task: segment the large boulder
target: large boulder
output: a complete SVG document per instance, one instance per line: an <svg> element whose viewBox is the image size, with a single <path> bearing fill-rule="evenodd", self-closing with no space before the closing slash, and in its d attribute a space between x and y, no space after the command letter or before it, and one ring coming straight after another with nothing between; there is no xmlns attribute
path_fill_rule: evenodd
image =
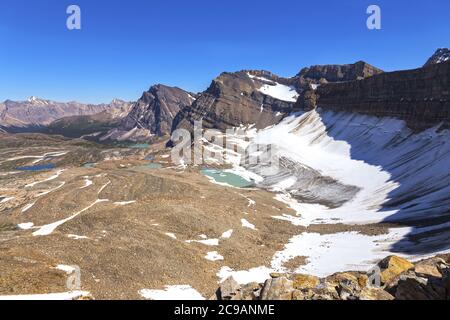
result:
<svg viewBox="0 0 450 320"><path fill-rule="evenodd" d="M388 283L396 277L402 273L414 267L412 263L405 259L397 256L389 256L379 262L378 266L381 270L381 283Z"/></svg>
<svg viewBox="0 0 450 320"><path fill-rule="evenodd" d="M450 267L445 260L439 257L435 257L417 262L414 267L392 279L386 286L386 290L398 300L441 300L450 299Z"/></svg>
<svg viewBox="0 0 450 320"><path fill-rule="evenodd" d="M290 277L293 282L293 287L298 290L308 289L312 289L317 287L320 283L320 279L318 277L309 275L301 274L296 274Z"/></svg>
<svg viewBox="0 0 450 320"><path fill-rule="evenodd" d="M278 278L273 278L266 281L261 293L261 300L292 300L292 294L294 290L293 287L293 282L285 277L280 277Z"/></svg>
<svg viewBox="0 0 450 320"><path fill-rule="evenodd" d="M241 286L235 281L233 277L230 277L220 284L219 293L218 293L220 300L240 300L242 296L240 290L241 290Z"/></svg>

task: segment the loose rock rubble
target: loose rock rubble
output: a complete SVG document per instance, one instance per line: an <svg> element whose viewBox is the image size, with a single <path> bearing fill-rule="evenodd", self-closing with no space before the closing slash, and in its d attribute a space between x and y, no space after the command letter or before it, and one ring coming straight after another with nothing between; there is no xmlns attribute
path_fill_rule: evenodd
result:
<svg viewBox="0 0 450 320"><path fill-rule="evenodd" d="M263 284L252 283L240 286L231 276L223 282L211 300L341 300L450 300L450 255L437 256L414 263L397 256L390 256L380 261L375 269L380 273L351 271L336 273L325 278L319 278L314 276L302 274L294 274L272 273L270 278ZM377 286L377 274L379 287Z"/></svg>

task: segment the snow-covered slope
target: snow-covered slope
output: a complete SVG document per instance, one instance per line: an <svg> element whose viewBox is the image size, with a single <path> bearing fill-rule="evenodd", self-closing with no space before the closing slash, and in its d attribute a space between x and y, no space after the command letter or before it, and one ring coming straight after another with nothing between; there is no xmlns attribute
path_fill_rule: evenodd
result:
<svg viewBox="0 0 450 320"><path fill-rule="evenodd" d="M276 154L280 160L280 169L276 174L265 176L260 185L278 192L280 200L290 203L298 212L297 223L304 225L315 223L332 223L363 224L383 221L415 225L437 225L447 221L450 210L450 135L448 129L440 132L435 128L416 134L406 127L403 121L393 119L347 113L338 113L318 110L290 116L277 125L261 131L254 138L253 143L277 145ZM260 168L254 166L250 170L262 176Z"/></svg>
<svg viewBox="0 0 450 320"><path fill-rule="evenodd" d="M252 142L244 143L243 137L237 136L232 138L245 148L251 148L257 145L273 145L273 157L279 159L279 170L268 173L263 164L247 165L238 157L227 157L228 161L234 165L232 172L248 179L252 178L259 187L273 191L277 200L285 203L296 211L296 216L282 212L273 218L308 227L314 224L327 224L364 225L381 222L393 222L393 227L387 229L385 234L368 235L357 231L338 232L325 234L307 231L291 238L284 248L273 256L270 267L263 266L247 270L221 270L220 278L245 274L244 282L267 277L274 271L285 271L283 265L295 257L308 257L305 264L296 271L323 276L346 270L367 270L378 260L393 253L413 259L418 259L438 253L450 251L450 132L446 130L439 131L437 127L418 133L411 131L402 120L341 112L326 111L319 109L291 115L278 124L257 132L252 129L247 136Z"/></svg>

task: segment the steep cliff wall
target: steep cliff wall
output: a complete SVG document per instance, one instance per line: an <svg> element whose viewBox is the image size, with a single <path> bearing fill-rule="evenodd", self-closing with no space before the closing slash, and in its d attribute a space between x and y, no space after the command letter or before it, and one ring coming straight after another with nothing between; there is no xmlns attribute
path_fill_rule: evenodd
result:
<svg viewBox="0 0 450 320"><path fill-rule="evenodd" d="M363 80L323 84L315 90L310 89L301 94L295 107L306 111L316 107L337 111L345 111L373 115L381 117L392 117L405 120L410 128L419 131L443 123L442 128L450 128L450 61L438 64L429 65L419 69L385 73L378 74Z"/></svg>

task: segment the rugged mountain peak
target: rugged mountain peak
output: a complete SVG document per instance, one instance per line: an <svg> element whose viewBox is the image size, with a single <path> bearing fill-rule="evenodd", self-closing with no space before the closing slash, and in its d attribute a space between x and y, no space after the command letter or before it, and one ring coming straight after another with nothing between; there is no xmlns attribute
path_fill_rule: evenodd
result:
<svg viewBox="0 0 450 320"><path fill-rule="evenodd" d="M450 50L447 48L441 48L437 50L430 59L426 62L425 66L431 65L432 64L436 64L448 61L450 60Z"/></svg>
<svg viewBox="0 0 450 320"><path fill-rule="evenodd" d="M133 141L147 141L154 136L162 136L170 134L173 119L182 107L190 106L195 99L195 95L179 88L167 86L162 84L156 84L149 88L149 90L144 92L139 100L133 105L131 110L116 129L111 130L101 140L115 140L122 141L126 140Z"/></svg>

